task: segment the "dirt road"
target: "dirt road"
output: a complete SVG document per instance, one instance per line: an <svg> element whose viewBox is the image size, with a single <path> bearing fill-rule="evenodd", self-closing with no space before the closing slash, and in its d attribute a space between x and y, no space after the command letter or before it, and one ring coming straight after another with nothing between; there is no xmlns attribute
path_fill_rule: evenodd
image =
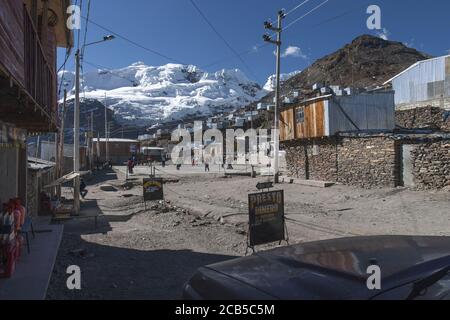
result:
<svg viewBox="0 0 450 320"><path fill-rule="evenodd" d="M48 299L176 299L180 297L183 284L189 279L198 267L236 257L244 253L245 236L242 230L231 225L224 225L210 218L199 218L180 208L167 204L152 204L146 212L140 195L142 189L136 188L126 191L120 191L120 180L109 180L108 183L116 186L118 191L106 192L99 189L103 181L93 181L94 185L88 187L89 193L82 205L86 211L98 210L101 215L98 229L87 219L65 222L65 230L57 261L47 295ZM66 286L66 268L70 265L76 265L81 268L82 278L82 291L69 291Z"/></svg>
<svg viewBox="0 0 450 320"><path fill-rule="evenodd" d="M158 168L157 173L165 178L167 182L164 186L167 203L155 204L146 211L142 199L141 178L149 174L149 168L138 167L130 178L132 187L129 191L123 188L125 168L116 168L115 172L100 175L90 182L88 198L82 203L84 212L97 212L101 214L99 230L86 220L66 222L64 236L57 263L48 293L50 299L70 298L121 299L175 299L179 297L183 283L188 280L198 267L243 255L245 251L246 233L248 217L247 194L257 192L255 183L268 179L263 177L256 179L245 177L224 178L223 172L204 173L202 168L188 168L178 171L172 167ZM417 192L402 188L368 190L339 185L324 189L297 185L284 184L276 186L285 192L285 207L290 243L294 243L359 235L450 235L449 192ZM66 287L66 267L73 264L80 266L82 273L82 291L70 292ZM113 191L103 191L101 185L107 183Z"/></svg>

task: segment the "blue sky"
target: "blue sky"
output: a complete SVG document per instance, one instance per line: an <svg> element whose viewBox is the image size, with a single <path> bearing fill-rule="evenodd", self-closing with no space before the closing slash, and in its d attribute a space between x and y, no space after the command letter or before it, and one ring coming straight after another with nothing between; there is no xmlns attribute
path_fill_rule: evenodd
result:
<svg viewBox="0 0 450 320"><path fill-rule="evenodd" d="M254 47L263 44L262 37L264 31L263 22L269 18L275 21L276 13L280 8L291 9L305 0L194 0L197 5L231 46L239 53L249 52L241 57L246 65L242 63L206 23L188 0L91 0L91 8L90 17L92 21L110 29L141 45L170 57L172 61L146 51L118 38L113 41L86 48L85 60L109 68L121 68L137 61L142 61L149 65L160 65L172 62L180 62L196 65L211 72L224 68L238 68L244 71L248 77L263 84L269 75L274 74L275 66L274 47L271 45L256 49ZM382 25L389 39L406 43L417 49L436 56L447 54L450 49L450 39L448 35L450 24L448 17L450 10L450 0L411 1L405 0L382 0L376 1L354 0L330 0L321 7L285 31L283 35L283 51L288 54L282 59L282 73L303 69L317 59L338 49L359 35L367 33L376 34L374 30L367 30L366 21L369 16L366 12L368 6L372 4L380 5L381 11ZM286 18L285 25L320 5L325 0L310 0ZM86 42L96 41L109 33L90 23ZM67 64L67 70L73 70L74 62L72 56ZM64 62L64 51L60 50L58 64ZM83 16L86 16L87 0L83 0ZM85 71L92 70L91 66L85 64ZM82 19L82 31L84 31L86 21Z"/></svg>

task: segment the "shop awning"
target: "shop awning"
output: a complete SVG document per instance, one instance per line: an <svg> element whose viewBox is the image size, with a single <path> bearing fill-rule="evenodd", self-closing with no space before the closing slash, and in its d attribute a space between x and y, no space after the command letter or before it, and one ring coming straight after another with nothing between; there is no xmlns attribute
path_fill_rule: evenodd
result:
<svg viewBox="0 0 450 320"><path fill-rule="evenodd" d="M82 172L78 172L78 173L73 172L66 175L56 180L50 184L43 187L46 188L50 188L58 186L71 181L75 179L76 177L80 177L86 175L90 173L90 171L86 171Z"/></svg>

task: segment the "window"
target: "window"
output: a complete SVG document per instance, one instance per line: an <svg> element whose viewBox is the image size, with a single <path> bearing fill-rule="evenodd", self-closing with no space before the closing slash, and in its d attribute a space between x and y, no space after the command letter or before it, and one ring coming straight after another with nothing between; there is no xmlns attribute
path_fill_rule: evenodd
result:
<svg viewBox="0 0 450 320"><path fill-rule="evenodd" d="M297 124L304 123L305 119L304 114L304 107L300 107L296 109L296 120Z"/></svg>

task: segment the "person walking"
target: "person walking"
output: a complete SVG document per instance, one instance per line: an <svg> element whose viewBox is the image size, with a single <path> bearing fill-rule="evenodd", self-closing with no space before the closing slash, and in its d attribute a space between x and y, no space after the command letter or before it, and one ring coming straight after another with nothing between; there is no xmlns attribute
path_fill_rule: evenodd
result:
<svg viewBox="0 0 450 320"><path fill-rule="evenodd" d="M127 165L129 174L133 174L133 165L134 167L132 159L130 158L128 161Z"/></svg>
<svg viewBox="0 0 450 320"><path fill-rule="evenodd" d="M88 190L86 188L86 184L82 178L80 180L80 194L83 199L84 199L88 192Z"/></svg>

